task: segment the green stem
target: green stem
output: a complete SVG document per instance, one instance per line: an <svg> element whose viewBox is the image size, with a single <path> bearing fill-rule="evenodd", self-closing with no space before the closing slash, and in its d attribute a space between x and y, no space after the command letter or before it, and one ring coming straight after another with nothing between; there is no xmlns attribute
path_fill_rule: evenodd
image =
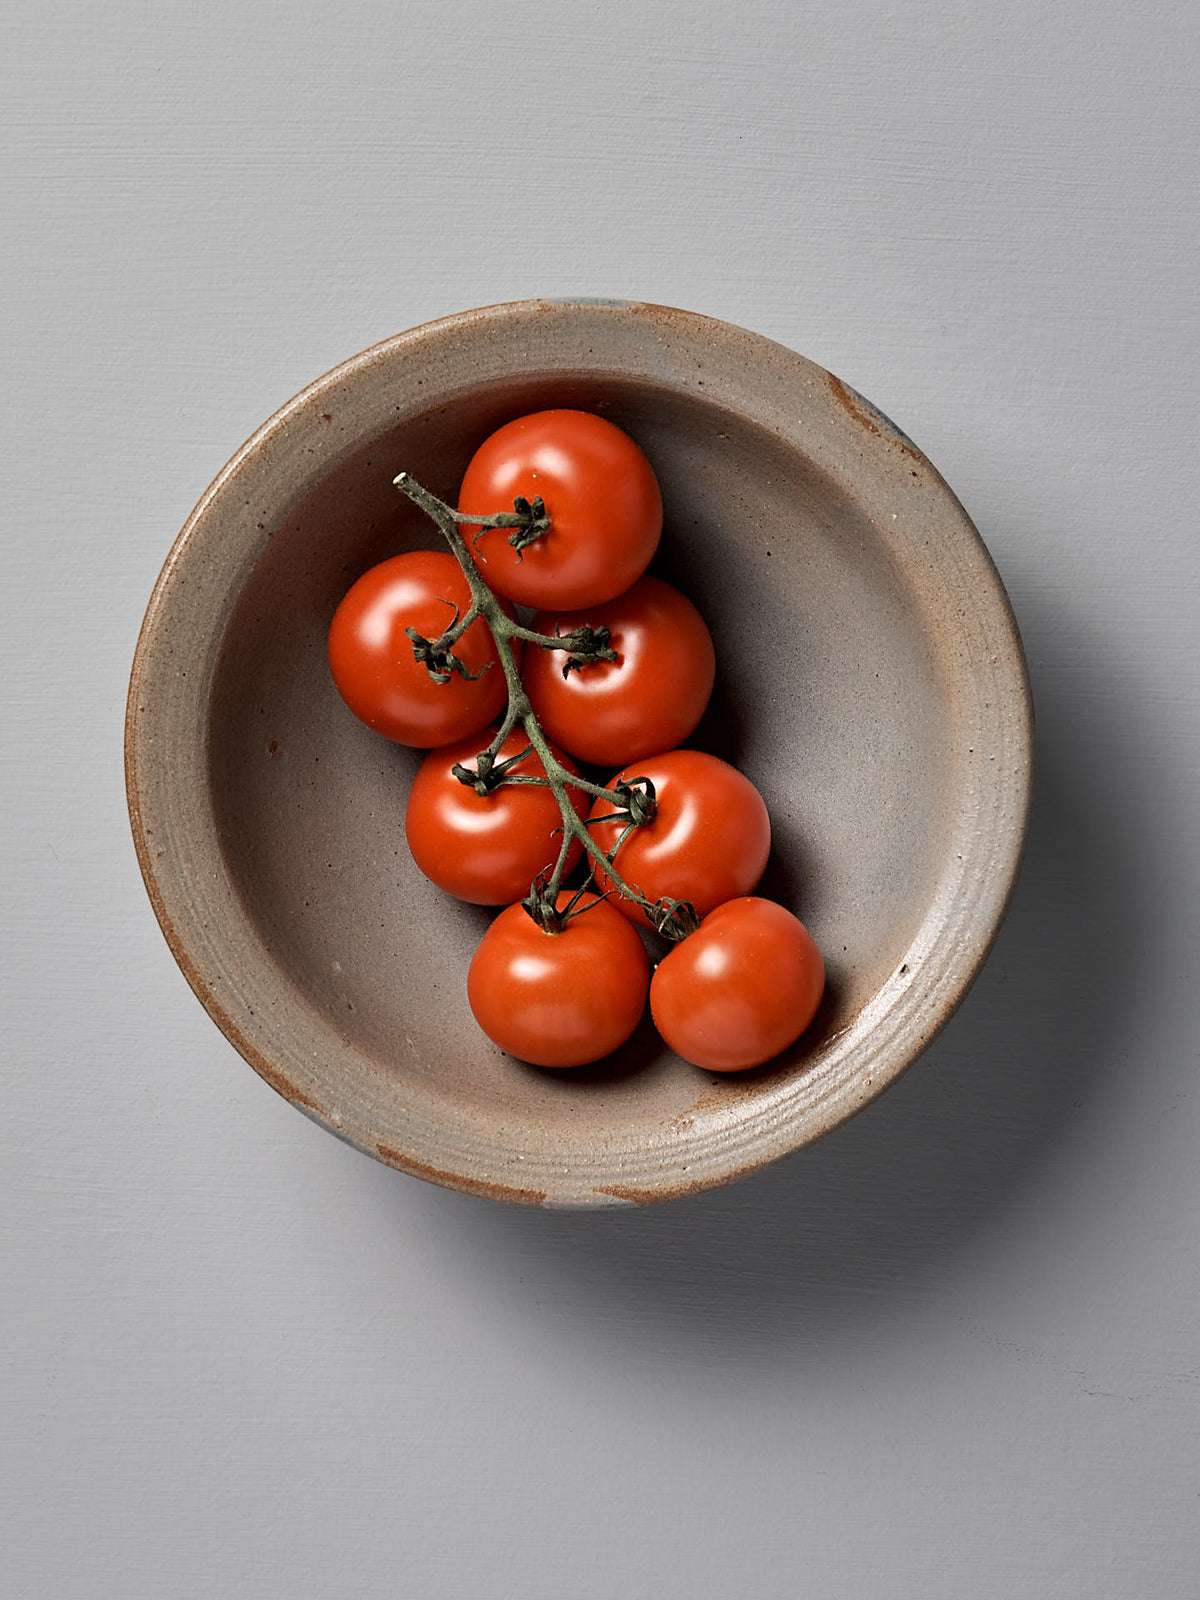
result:
<svg viewBox="0 0 1200 1600"><path fill-rule="evenodd" d="M437 524L468 581L474 614L483 617L491 633L508 691L508 707L500 728L480 760L490 756L489 769L508 734L519 722L542 764L548 784L558 803L562 819L563 839L555 866L543 889L536 890L529 899L540 908L530 914L551 932L561 925L556 905L573 839L579 842L590 862L592 874L600 870L618 893L641 907L657 927L665 914L619 874L609 855L602 851L571 802L568 785L576 786L592 796L612 798L612 792L569 772L556 756L534 712L517 667L511 641L518 638L559 646L568 642L535 635L510 618L481 575L459 526L460 520L506 528L519 524L512 513L487 518L462 516L401 471L393 483Z"/></svg>

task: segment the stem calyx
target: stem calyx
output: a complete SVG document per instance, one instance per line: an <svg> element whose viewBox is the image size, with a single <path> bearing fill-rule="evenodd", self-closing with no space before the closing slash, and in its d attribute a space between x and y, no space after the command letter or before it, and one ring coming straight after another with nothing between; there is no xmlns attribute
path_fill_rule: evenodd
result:
<svg viewBox="0 0 1200 1600"><path fill-rule="evenodd" d="M509 535L508 542L517 552L519 560L524 549L548 532L551 525L542 497L538 495L531 502L522 495L514 499L514 512L519 519Z"/></svg>
<svg viewBox="0 0 1200 1600"><path fill-rule="evenodd" d="M690 902L664 898L648 908L647 912L657 932L663 937L674 943L682 941L698 929L701 920Z"/></svg>
<svg viewBox="0 0 1200 1600"><path fill-rule="evenodd" d="M563 635L541 645L543 649L562 649L568 652L562 668L564 680L572 672L602 661L616 663L619 659L617 652L611 645L611 632L607 626L583 625L568 635Z"/></svg>
<svg viewBox="0 0 1200 1600"><path fill-rule="evenodd" d="M472 673L461 659L453 653L452 646L465 630L465 626L459 627L457 614L455 624L437 639L431 640L422 635L412 626L405 627L405 633L412 644L414 657L418 663L425 665L430 677L439 684L446 684L455 672L470 682L480 678L492 663L486 661L479 671Z"/></svg>
<svg viewBox="0 0 1200 1600"><path fill-rule="evenodd" d="M613 785L614 802L620 810L627 812L633 826L638 827L652 823L657 813L657 804L655 787L651 779L643 776Z"/></svg>

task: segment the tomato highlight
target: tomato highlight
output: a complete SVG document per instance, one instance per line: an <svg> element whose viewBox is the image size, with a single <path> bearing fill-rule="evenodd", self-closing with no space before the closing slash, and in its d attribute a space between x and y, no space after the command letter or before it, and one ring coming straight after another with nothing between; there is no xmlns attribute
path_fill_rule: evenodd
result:
<svg viewBox="0 0 1200 1600"><path fill-rule="evenodd" d="M543 501L549 529L525 545L507 528L486 529L473 538L473 553L484 579L495 592L526 606L574 608L606 602L630 587L644 571L657 548L662 526L662 499L654 472L642 451L628 435L602 417L576 410L555 408L513 420L485 439L468 465L459 494L460 512L484 516L513 511L515 500Z"/></svg>
<svg viewBox="0 0 1200 1600"><path fill-rule="evenodd" d="M820 952L805 926L782 906L760 897L745 897L725 902L703 919L698 930L673 948L655 970L649 993L656 1028L674 1052L693 1064L718 1073L739 1071L762 1065L794 1043L814 1019L823 994L825 978Z"/></svg>
<svg viewBox="0 0 1200 1600"><path fill-rule="evenodd" d="M653 820L631 829L614 810L615 800L596 799L590 813L591 836L608 853L623 837L616 859L622 877L653 903L664 899L688 902L701 919L725 901L752 893L766 868L772 834L768 811L757 789L741 772L713 755L682 748L634 763L610 780L609 789L637 778L649 778L655 795ZM616 894L612 904L638 926L653 926L639 903ZM601 869L597 871L597 887L607 891L610 883Z"/></svg>
<svg viewBox="0 0 1200 1600"><path fill-rule="evenodd" d="M455 766L476 772L483 732L429 753L412 782L405 817L406 839L415 862L425 876L455 898L482 905L508 905L523 897L538 874L552 870L561 847L563 827L559 805L551 788L527 783L502 782L485 796L455 776ZM516 728L500 746L495 761L504 764L526 751L526 758L507 770L516 778L546 778L544 765L521 730ZM577 816L585 815L589 798L577 787L569 791ZM572 840L565 870L570 871L578 861L583 846ZM560 751L553 752L568 773L578 776L578 767Z"/></svg>
<svg viewBox="0 0 1200 1600"><path fill-rule="evenodd" d="M368 570L355 582L334 613L328 637L328 661L339 694L357 717L383 736L406 745L427 749L468 736L497 718L507 701L507 687L485 619L477 618L448 651L462 668L448 667L439 680L419 659L407 629L432 642L467 615L473 601L467 579L452 554L417 550L396 556Z"/></svg>
<svg viewBox="0 0 1200 1600"><path fill-rule="evenodd" d="M590 1063L616 1050L633 1033L644 1011L650 976L648 958L636 931L606 901L587 894L559 933L541 929L521 905L510 906L495 919L477 948L468 972L468 1001L477 1022L490 1039L504 1051L537 1066L562 1069ZM570 891L562 891L557 899L558 910L565 911L573 898Z"/></svg>
<svg viewBox="0 0 1200 1600"><path fill-rule="evenodd" d="M532 707L549 736L582 761L601 766L618 766L676 747L694 731L708 703L715 679L715 652L708 629L694 605L675 587L648 575L611 603L576 612L542 612L533 618L532 628L541 635L565 636L585 625L607 628L617 662L598 662L564 673L561 651L530 648L525 659L522 676Z"/></svg>

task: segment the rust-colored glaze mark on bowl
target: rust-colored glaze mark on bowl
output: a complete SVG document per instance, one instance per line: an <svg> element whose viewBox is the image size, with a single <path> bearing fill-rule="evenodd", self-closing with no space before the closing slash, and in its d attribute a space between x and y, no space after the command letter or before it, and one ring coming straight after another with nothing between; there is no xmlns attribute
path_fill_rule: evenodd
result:
<svg viewBox="0 0 1200 1600"><path fill-rule="evenodd" d="M668 1188L652 1189L622 1184L597 1185L596 1192L633 1206L644 1207L692 1197L713 1186L702 1179L689 1182L677 1183ZM742 1172L733 1172L726 1181L732 1182L754 1169L749 1167Z"/></svg>
<svg viewBox="0 0 1200 1600"><path fill-rule="evenodd" d="M890 417L857 391L832 374L827 374L827 381L830 392L847 414L878 438L889 437L899 444L903 450L915 460L922 462L926 459L913 442Z"/></svg>
<svg viewBox="0 0 1200 1600"><path fill-rule="evenodd" d="M506 1185L480 1178L469 1178L439 1169L415 1160L405 1152L378 1142L373 1151L384 1163L415 1177L462 1192L497 1201L529 1207L543 1207L547 1199L546 1191Z"/></svg>
<svg viewBox="0 0 1200 1600"><path fill-rule="evenodd" d="M588 1207L657 1203L731 1181L798 1149L853 1115L907 1069L961 999L988 951L1015 880L1029 807L1032 713L1019 639L997 573L961 505L908 439L851 387L767 339L684 311L638 304L534 301L470 311L405 333L351 359L281 408L212 482L169 554L138 639L127 706L126 765L131 825L149 896L174 956L209 1014L256 1071L285 1098L354 1147L418 1178L509 1204ZM769 892L800 914L828 956L829 999L811 1032L770 1069L718 1087L641 1031L598 1077L540 1074L498 1055L473 1026L461 979L480 932L479 913L431 892L398 842L410 766L348 716L328 678L324 635L350 580L378 559L433 539L390 483L402 466L447 495L486 432L520 412L573 403L599 408L648 451L671 509L659 569L682 584L713 630L729 716L709 724L716 750L746 769L769 803L776 837Z"/></svg>

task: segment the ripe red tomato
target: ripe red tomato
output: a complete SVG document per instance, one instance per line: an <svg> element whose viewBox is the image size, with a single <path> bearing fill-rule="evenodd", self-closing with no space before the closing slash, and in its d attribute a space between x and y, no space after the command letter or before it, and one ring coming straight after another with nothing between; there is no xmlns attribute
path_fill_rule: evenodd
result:
<svg viewBox="0 0 1200 1600"><path fill-rule="evenodd" d="M664 1040L678 1055L698 1066L717 1072L733 1072L763 1064L794 1042L813 1020L824 990L824 968L818 948L803 924L782 906L762 898L746 897L725 902L709 914L694 933L673 947L654 972L650 995L653 1019Z"/></svg>
<svg viewBox="0 0 1200 1600"><path fill-rule="evenodd" d="M365 723L391 740L416 747L434 747L468 736L496 718L507 703L507 688L485 620L478 618L452 649L474 677L469 679L454 671L440 684L415 657L413 645L404 630L409 626L433 641L453 624L456 614L465 615L471 603L469 586L456 560L448 553L419 551L398 555L368 570L351 588L336 611L329 631L328 656L335 684L348 707Z"/></svg>
<svg viewBox="0 0 1200 1600"><path fill-rule="evenodd" d="M549 933L540 928L520 904L510 906L497 917L478 946L468 971L468 1000L477 1022L494 1043L513 1056L542 1067L568 1068L596 1060L618 1048L634 1030L643 1014L649 979L649 961L633 926L605 901L585 895L586 910L568 920L561 933ZM563 910L571 899L571 891L561 891L556 904Z"/></svg>
<svg viewBox="0 0 1200 1600"><path fill-rule="evenodd" d="M484 797L459 781L451 769L459 763L475 771L479 750L491 742L488 729L429 754L416 774L410 791L405 818L406 837L413 857L420 870L444 891L460 899L483 905L508 905L526 896L540 871L553 869L562 841L562 820L558 804L550 788L505 783ZM502 744L497 759L499 763L529 748L528 739L518 727ZM545 768L534 751L512 771L515 775L545 777ZM585 816L589 799L580 789L568 788L578 815ZM578 861L582 846L572 840L567 871ZM566 754L554 752L572 774L578 770Z"/></svg>
<svg viewBox="0 0 1200 1600"><path fill-rule="evenodd" d="M580 759L601 766L618 766L675 747L691 734L703 714L714 684L715 655L711 637L697 609L679 591L656 577L646 576L616 600L575 613L538 613L531 625L537 632L563 636L586 624L608 627L617 662L599 661L562 675L566 652L530 647L525 654L522 676L533 708L547 734Z"/></svg>
<svg viewBox="0 0 1200 1600"><path fill-rule="evenodd" d="M542 499L551 524L547 531L519 552L510 543L510 529L485 529L473 547L482 573L495 592L527 606L575 608L603 602L626 590L643 573L656 549L662 527L662 501L657 481L646 457L630 437L602 417L575 410L548 410L514 420L490 435L469 463L459 494L459 510L483 516L512 511L516 498Z"/></svg>
<svg viewBox="0 0 1200 1600"><path fill-rule="evenodd" d="M766 867L772 833L767 808L755 786L737 769L709 754L681 749L632 763L608 785L647 776L654 785L656 804L654 819L629 832L613 863L621 877L651 901L667 898L690 902L701 919L723 902L752 893ZM622 822L608 821L591 824L592 837L607 854L625 831ZM615 896L611 903L634 922L647 927L652 925L636 902ZM613 815L613 803L597 798L590 813L593 818ZM601 873L596 880L602 890L611 886Z"/></svg>

